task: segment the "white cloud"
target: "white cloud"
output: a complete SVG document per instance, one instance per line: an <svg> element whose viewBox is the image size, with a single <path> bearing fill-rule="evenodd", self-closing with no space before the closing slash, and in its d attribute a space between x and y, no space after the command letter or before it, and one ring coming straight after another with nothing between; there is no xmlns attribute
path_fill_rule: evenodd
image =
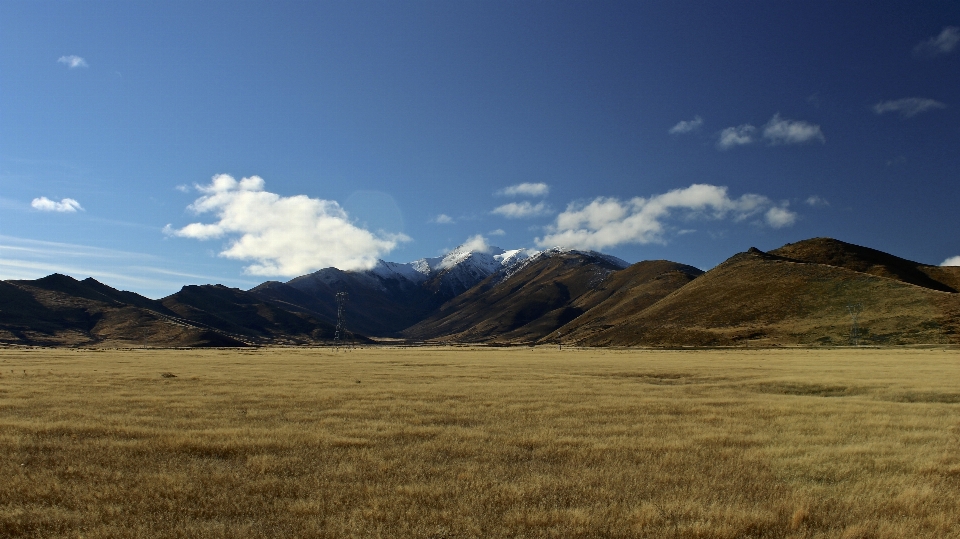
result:
<svg viewBox="0 0 960 539"><path fill-rule="evenodd" d="M767 223L774 227L789 226L797 216L782 206L776 207L768 197L755 194L746 194L736 199L729 198L726 187L706 184L695 184L686 188L674 190L647 198L639 197L624 201L619 199L599 197L584 205L571 203L566 210L558 215L555 222L547 228L549 234L535 240L540 247L560 246L574 248L599 250L624 244L639 244L662 243L666 227L665 221L676 212L683 212L689 217L701 217L717 219L729 217L736 221L741 221L764 211Z"/></svg>
<svg viewBox="0 0 960 539"><path fill-rule="evenodd" d="M803 202L812 207L829 206L829 202L821 197L816 195L812 195Z"/></svg>
<svg viewBox="0 0 960 539"><path fill-rule="evenodd" d="M183 193L187 193L191 191L190 187L184 184L179 185L175 186L175 189Z"/></svg>
<svg viewBox="0 0 960 539"><path fill-rule="evenodd" d="M909 118L926 111L945 108L946 105L933 99L923 98L905 98L901 99L886 101L876 104L873 109L877 115L889 112L899 112L902 117Z"/></svg>
<svg viewBox="0 0 960 539"><path fill-rule="evenodd" d="M814 125L803 121L783 119L778 113L764 126L763 137L768 140L771 144L800 144L818 140L823 144L825 139L819 125Z"/></svg>
<svg viewBox="0 0 960 539"><path fill-rule="evenodd" d="M502 229L497 229L488 233L488 235L493 236L503 236L507 233Z"/></svg>
<svg viewBox="0 0 960 539"><path fill-rule="evenodd" d="M75 212L83 209L79 202L71 198L65 198L58 202L49 199L45 197L40 197L32 200L31 205L33 208L41 211L66 212Z"/></svg>
<svg viewBox="0 0 960 539"><path fill-rule="evenodd" d="M945 260L941 263L941 266L960 266L960 255L952 257L951 257Z"/></svg>
<svg viewBox="0 0 960 539"><path fill-rule="evenodd" d="M549 192L549 186L545 183L526 183L526 182L503 188L495 194L509 196L546 196Z"/></svg>
<svg viewBox="0 0 960 539"><path fill-rule="evenodd" d="M717 145L719 149L726 150L738 146L747 145L754 142L754 134L756 129L753 125L746 124L735 127L729 127L721 131Z"/></svg>
<svg viewBox="0 0 960 539"><path fill-rule="evenodd" d="M702 118L699 116L695 116L694 120L680 121L667 132L670 134L682 134L691 132L697 130L702 126L703 122Z"/></svg>
<svg viewBox="0 0 960 539"><path fill-rule="evenodd" d="M946 54L952 52L960 42L960 27L950 26L952 27L945 27L940 34L916 45L913 51L917 54L924 54L932 56L940 54Z"/></svg>
<svg viewBox="0 0 960 539"><path fill-rule="evenodd" d="M486 253L490 251L491 247L486 238L482 234L477 234L467 239L461 246L466 251L473 251Z"/></svg>
<svg viewBox="0 0 960 539"><path fill-rule="evenodd" d="M543 215L550 212L550 208L543 202L534 205L526 201L518 203L510 203L502 205L492 210L492 213L501 215L508 218L515 219L533 217Z"/></svg>
<svg viewBox="0 0 960 539"><path fill-rule="evenodd" d="M452 224L455 222L453 218L445 214L438 214L432 221L433 223L440 224Z"/></svg>
<svg viewBox="0 0 960 539"><path fill-rule="evenodd" d="M781 228L793 225L798 217L796 213L791 211L785 206L772 207L767 210L765 214L765 220L772 228Z"/></svg>
<svg viewBox="0 0 960 539"><path fill-rule="evenodd" d="M62 63L66 65L71 69L82 67L88 67L88 65L84 58L74 55L67 56L61 56L57 61L58 63Z"/></svg>
<svg viewBox="0 0 960 539"><path fill-rule="evenodd" d="M347 214L337 202L311 198L304 195L284 197L264 190L264 182L260 177L254 176L237 181L227 174L213 176L210 186L195 186L203 195L188 207L197 214L211 212L217 216L215 223L191 223L177 230L168 225L164 230L169 234L202 240L238 235L219 255L232 259L256 261L244 270L253 275L297 276L331 266L344 270L371 268L380 256L394 249L399 243L411 239L403 234L374 234L351 223Z"/></svg>

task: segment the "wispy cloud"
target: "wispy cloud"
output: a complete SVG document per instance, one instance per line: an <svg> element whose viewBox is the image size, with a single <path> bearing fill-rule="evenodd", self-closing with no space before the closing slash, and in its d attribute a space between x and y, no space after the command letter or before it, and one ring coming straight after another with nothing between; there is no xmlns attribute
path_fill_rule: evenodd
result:
<svg viewBox="0 0 960 539"><path fill-rule="evenodd" d="M942 54L947 54L955 50L960 42L960 27L950 26L943 29L940 34L918 44L914 49L914 53L918 55L936 56Z"/></svg>
<svg viewBox="0 0 960 539"><path fill-rule="evenodd" d="M728 219L741 221L761 214L768 225L777 228L788 226L796 221L797 215L788 209L786 204L776 205L766 196L755 194L745 194L735 199L728 196L726 187L706 184L695 184L686 188L674 190L647 198L638 197L628 200L599 197L586 204L571 203L547 229L549 234L535 240L540 247L560 246L574 248L599 250L625 244L663 243L668 219L679 213L689 218Z"/></svg>
<svg viewBox="0 0 960 539"><path fill-rule="evenodd" d="M719 136L717 147L722 150L727 150L739 146L752 144L755 140L755 135L756 129L753 125L747 124L734 127L729 127L722 130Z"/></svg>
<svg viewBox="0 0 960 539"><path fill-rule="evenodd" d="M761 137L771 145L803 144L814 141L825 142L825 138L819 125L815 125L804 121L782 118L778 112L763 127ZM740 146L750 145L758 141L757 128L749 123L738 126L725 128L718 135L717 149L728 150Z"/></svg>
<svg viewBox="0 0 960 539"><path fill-rule="evenodd" d="M825 142L825 138L821 130L819 125L815 125L802 121L785 119L780 117L779 112L764 126L763 137L772 144L801 144L816 141Z"/></svg>
<svg viewBox="0 0 960 539"><path fill-rule="evenodd" d="M487 235L494 236L503 236L507 233L502 229L495 229L497 230L490 231Z"/></svg>
<svg viewBox="0 0 960 539"><path fill-rule="evenodd" d="M532 196L536 197L541 196L546 196L549 192L549 188L548 184L542 182L536 183L527 183L526 182L504 188L496 192L497 195L510 196Z"/></svg>
<svg viewBox="0 0 960 539"><path fill-rule="evenodd" d="M194 284L217 282L246 287L255 286L258 282L228 277L182 271L182 267L172 270L157 266L171 262L156 255L77 244L29 239L0 235L0 279L35 279L53 273L67 274L79 279L93 277L110 286L135 290L149 297L159 298L176 291L188 281ZM176 279L166 278L167 276L180 277Z"/></svg>
<svg viewBox="0 0 960 539"><path fill-rule="evenodd" d="M348 214L337 202L300 195L287 197L265 191L263 178L252 176L238 181L226 174L214 176L210 185L196 187L203 195L187 208L198 214L214 213L218 220L213 223L191 223L177 230L168 224L165 230L168 234L201 240L228 237L234 237L220 255L227 258L254 261L244 269L248 274L259 275L297 276L330 266L344 270L367 269L375 265L378 258L394 249L400 242L411 241L405 234L374 234L351 223Z"/></svg>
<svg viewBox="0 0 960 539"><path fill-rule="evenodd" d="M492 213L513 219L526 218L540 216L551 212L550 208L543 202L534 205L526 201L518 203L510 203L502 205L492 210Z"/></svg>
<svg viewBox="0 0 960 539"><path fill-rule="evenodd" d="M811 195L803 202L812 207L818 207L829 206L829 202L821 197L817 195Z"/></svg>
<svg viewBox="0 0 960 539"><path fill-rule="evenodd" d="M698 130L703 124L703 119L698 115L692 120L685 120L679 122L668 131L669 134L683 134Z"/></svg>
<svg viewBox="0 0 960 539"><path fill-rule="evenodd" d="M6 252L13 251L35 255L42 255L54 258L61 258L65 257L95 259L157 259L154 255L82 245L20 238L11 236L0 235L0 249Z"/></svg>
<svg viewBox="0 0 960 539"><path fill-rule="evenodd" d="M89 67L87 63L84 58L74 55L70 55L68 56L61 56L57 61L58 63L62 63L66 65L71 69L83 67L84 68Z"/></svg>
<svg viewBox="0 0 960 539"><path fill-rule="evenodd" d="M909 118L921 113L933 110L945 108L945 104L932 99L915 97L895 100L891 100L878 103L872 108L877 115L895 111L905 118Z"/></svg>
<svg viewBox="0 0 960 539"><path fill-rule="evenodd" d="M31 205L34 209L41 211L60 212L71 213L83 209L79 202L71 198L64 198L59 202L49 199L46 197L40 197L32 200Z"/></svg>
<svg viewBox="0 0 960 539"><path fill-rule="evenodd" d="M960 266L960 255L948 258L941 263L941 266Z"/></svg>
<svg viewBox="0 0 960 539"><path fill-rule="evenodd" d="M442 213L431 219L431 223L442 224L454 224L455 220L451 217Z"/></svg>

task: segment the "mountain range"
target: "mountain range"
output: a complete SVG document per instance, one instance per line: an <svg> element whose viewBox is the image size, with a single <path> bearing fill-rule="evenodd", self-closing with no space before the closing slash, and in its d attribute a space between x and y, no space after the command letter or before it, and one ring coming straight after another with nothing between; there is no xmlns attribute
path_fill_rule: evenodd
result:
<svg viewBox="0 0 960 539"><path fill-rule="evenodd" d="M385 339L413 342L459 342L501 344L540 344L558 342L591 346L749 346L948 343L960 341L960 267L928 266L873 249L827 238L813 238L765 252L753 248L737 254L706 273L686 264L662 260L629 263L602 253L555 248L542 251L460 247L441 257L421 259L407 264L380 261L370 270L344 271L331 267L284 282L270 281L246 291L219 285L184 286L178 293L156 300L112 288L91 278L80 280L57 274L34 280L0 281L0 342L15 345L122 347L131 346L184 347L209 346L316 345L333 343L337 318L337 293L347 293L343 312L344 340L367 343Z"/></svg>

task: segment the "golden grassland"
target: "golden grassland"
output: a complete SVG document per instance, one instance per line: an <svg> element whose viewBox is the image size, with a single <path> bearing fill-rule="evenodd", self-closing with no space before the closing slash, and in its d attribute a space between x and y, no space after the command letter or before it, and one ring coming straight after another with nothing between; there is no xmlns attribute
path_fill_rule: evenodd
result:
<svg viewBox="0 0 960 539"><path fill-rule="evenodd" d="M329 349L180 350L0 349L0 537L660 537L705 538L774 537L960 537L960 351L943 349L755 350L674 351L532 348L384 348L333 351Z"/></svg>

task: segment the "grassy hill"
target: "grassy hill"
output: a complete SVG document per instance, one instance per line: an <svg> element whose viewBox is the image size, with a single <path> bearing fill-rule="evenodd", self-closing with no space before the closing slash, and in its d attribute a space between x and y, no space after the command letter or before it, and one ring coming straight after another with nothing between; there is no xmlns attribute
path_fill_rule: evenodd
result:
<svg viewBox="0 0 960 539"><path fill-rule="evenodd" d="M960 334L957 315L960 310L960 294L935 289L945 287L937 280L929 288L901 280L903 272L889 277L822 263L798 261L752 249L737 255L634 315L620 317L617 324L598 331L589 325L582 325L570 332L569 338L583 345L680 345L703 346L730 345L846 345L852 343L853 318L849 309L859 306L857 343L881 345L954 342ZM804 257L814 260L850 261L857 251L827 258L826 253L804 246ZM889 271L890 265L874 264L866 268L878 272ZM906 278L927 282L913 274L907 273ZM778 251L797 255L800 249Z"/></svg>

